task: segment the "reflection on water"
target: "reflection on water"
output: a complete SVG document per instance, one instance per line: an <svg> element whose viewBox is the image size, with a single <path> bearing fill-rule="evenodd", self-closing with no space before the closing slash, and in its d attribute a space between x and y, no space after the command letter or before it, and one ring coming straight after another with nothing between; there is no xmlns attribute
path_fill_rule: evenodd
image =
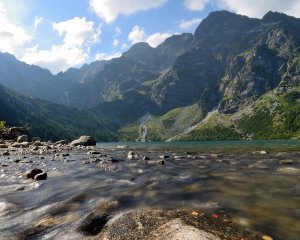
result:
<svg viewBox="0 0 300 240"><path fill-rule="evenodd" d="M86 151L70 152L70 156L64 159L56 158L51 155L45 155L43 160L38 156L29 156L24 163L18 163L13 161L14 156L0 158L2 165L0 175L0 239L7 239L24 231L34 225L51 227L49 231L44 231L40 237L46 239L50 236L63 232L71 239L83 239L81 235L74 230L82 216L89 212L100 199L114 198L118 200L122 209L126 209L140 206L146 206L172 209L188 207L206 209L204 211L226 213L233 217L233 221L255 231L270 235L277 239L297 239L300 234L300 143L296 141L274 141L256 142L247 142L157 143L123 143L102 144L97 145L102 155L92 156L92 161L87 162L91 156ZM45 181L35 182L25 178L23 174L33 168L41 168L47 171L49 178ZM139 157L133 160L126 159L129 150L136 152ZM156 164L156 160L161 160L161 155L165 155L164 165ZM143 160L144 155L150 158L152 162ZM258 152L265 149L270 153ZM116 160L110 162L111 157Z"/></svg>

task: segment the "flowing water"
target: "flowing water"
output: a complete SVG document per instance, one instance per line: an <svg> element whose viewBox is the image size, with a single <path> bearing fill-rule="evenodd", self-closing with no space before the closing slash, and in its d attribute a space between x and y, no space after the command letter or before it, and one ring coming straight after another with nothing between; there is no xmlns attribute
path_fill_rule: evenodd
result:
<svg viewBox="0 0 300 240"><path fill-rule="evenodd" d="M102 155L93 156L90 164L87 164L90 157L85 150L74 150L69 152L70 156L61 157L50 154L38 155L29 155L20 162L13 161L20 155L1 156L0 161L2 165L0 175L0 239L22 239L21 235L32 236L26 239L85 239L75 230L83 216L89 213L95 204L102 199L117 199L120 203L121 211L137 207L149 207L167 209L172 209L189 207L213 213L225 213L231 216L233 221L250 230L269 235L276 239L300 239L300 141L239 141L235 142L196 142L162 143L99 143L96 148L100 151ZM36 182L27 178L23 174L34 168L41 168L48 173L48 180ZM30 232L31 227L47 223L49 228L41 232ZM161 160L161 154L165 156L163 165L143 160L142 156L149 156L152 161ZM128 151L134 151L139 157L131 160L126 159Z"/></svg>

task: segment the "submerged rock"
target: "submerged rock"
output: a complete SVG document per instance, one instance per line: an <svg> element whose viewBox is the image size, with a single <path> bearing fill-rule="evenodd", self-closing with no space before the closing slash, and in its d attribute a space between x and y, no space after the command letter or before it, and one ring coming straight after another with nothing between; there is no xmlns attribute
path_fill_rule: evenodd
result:
<svg viewBox="0 0 300 240"><path fill-rule="evenodd" d="M104 227L108 221L109 219L108 217L110 212L118 206L118 202L114 200L104 200L98 202L93 210L94 211L90 213L82 220L76 230L85 235L96 235L101 232Z"/></svg>
<svg viewBox="0 0 300 240"><path fill-rule="evenodd" d="M80 146L78 145L85 146L94 146L96 145L96 141L93 137L89 136L81 136L80 138L73 141L72 141L70 145L73 146Z"/></svg>
<svg viewBox="0 0 300 240"><path fill-rule="evenodd" d="M279 164L285 165L289 165L294 163L294 161L292 160L281 160L280 159Z"/></svg>

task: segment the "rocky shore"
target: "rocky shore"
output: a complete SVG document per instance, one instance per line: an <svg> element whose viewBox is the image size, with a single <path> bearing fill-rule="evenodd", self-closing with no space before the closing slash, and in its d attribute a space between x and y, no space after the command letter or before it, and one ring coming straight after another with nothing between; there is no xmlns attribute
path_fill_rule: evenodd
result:
<svg viewBox="0 0 300 240"><path fill-rule="evenodd" d="M132 202L141 202L144 197L151 199L151 193L168 184L184 188L187 196L202 187L190 177L183 175L177 177L173 174L169 178L161 177L164 172L168 172L169 166L186 161L199 161L198 167L203 168L212 164L222 168L227 168L235 166L237 162L219 154L200 154L196 152L187 152L181 155L170 152L143 152L129 149L125 147L104 150L96 147L96 140L89 136L83 136L71 142L64 140L53 142L43 142L37 137L29 141L26 135L22 135L15 140L0 140L1 168L2 178L8 178L14 168L18 176L12 179L21 179L23 185L16 190L19 196L33 190L32 196L38 197L39 207L33 204L25 207L21 215L30 209L40 209L34 220L24 225L23 229L16 228L12 222L10 226L14 226L15 235L12 239L44 239L47 235L51 239L109 239L113 240L122 239L188 239L195 240L242 239L246 240L255 239L273 240L270 235L247 229L247 224L240 225L238 221L220 209L211 210L199 205L185 204L160 203L163 207L159 208L153 204L132 204ZM60 185L67 186L68 179L79 179L78 191L74 197L60 197L65 195L63 187L56 193L51 193L52 198L47 197L48 193ZM275 164L280 171L292 169L291 165L298 166L298 162L286 158L282 155L278 155ZM270 161L261 160L254 163L245 165L244 169L264 171L271 168ZM6 216L19 219L17 215L19 210L6 202L0 209L0 216ZM103 176L92 185L88 185L91 189L85 188L85 180L98 179L100 171ZM41 189L40 183L36 191L32 184L39 182L46 182L45 190ZM270 154L266 151L253 152L251 156L266 156ZM119 169L122 169L122 179L115 180ZM176 197L176 187L170 187L172 194ZM73 190L68 190L68 196L75 195L71 192L76 190L76 185ZM66 226L67 232L63 230L57 232L57 228L63 228ZM113 189L114 185L118 190L117 195ZM49 201L53 203L45 209ZM74 171L80 175L74 177ZM83 170L88 172L81 176ZM124 176L128 176L128 180L124 180ZM107 184L110 190L105 190ZM106 198L100 197L102 193ZM132 171L134 176L129 175ZM84 194L79 192L83 189ZM156 201L160 201L158 196ZM20 177L19 172L23 173ZM8 232L9 227L5 228ZM41 199L42 195L45 200ZM294 168L296 172L298 168Z"/></svg>

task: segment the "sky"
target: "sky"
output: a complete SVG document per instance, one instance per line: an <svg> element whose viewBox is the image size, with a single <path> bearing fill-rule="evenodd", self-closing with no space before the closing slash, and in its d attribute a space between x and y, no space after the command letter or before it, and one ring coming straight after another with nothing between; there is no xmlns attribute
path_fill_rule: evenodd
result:
<svg viewBox="0 0 300 240"><path fill-rule="evenodd" d="M269 11L276 11L285 13L300 18L300 0L0 0L0 51L13 54L20 60L30 64L38 65L49 70L54 74L72 67L79 67L83 64L98 60L106 60L121 56L122 52L126 51L134 44L138 42L148 42L150 46L155 47L172 35L185 32L194 33L195 29L210 12L220 10L226 10L251 17L260 18Z"/></svg>

